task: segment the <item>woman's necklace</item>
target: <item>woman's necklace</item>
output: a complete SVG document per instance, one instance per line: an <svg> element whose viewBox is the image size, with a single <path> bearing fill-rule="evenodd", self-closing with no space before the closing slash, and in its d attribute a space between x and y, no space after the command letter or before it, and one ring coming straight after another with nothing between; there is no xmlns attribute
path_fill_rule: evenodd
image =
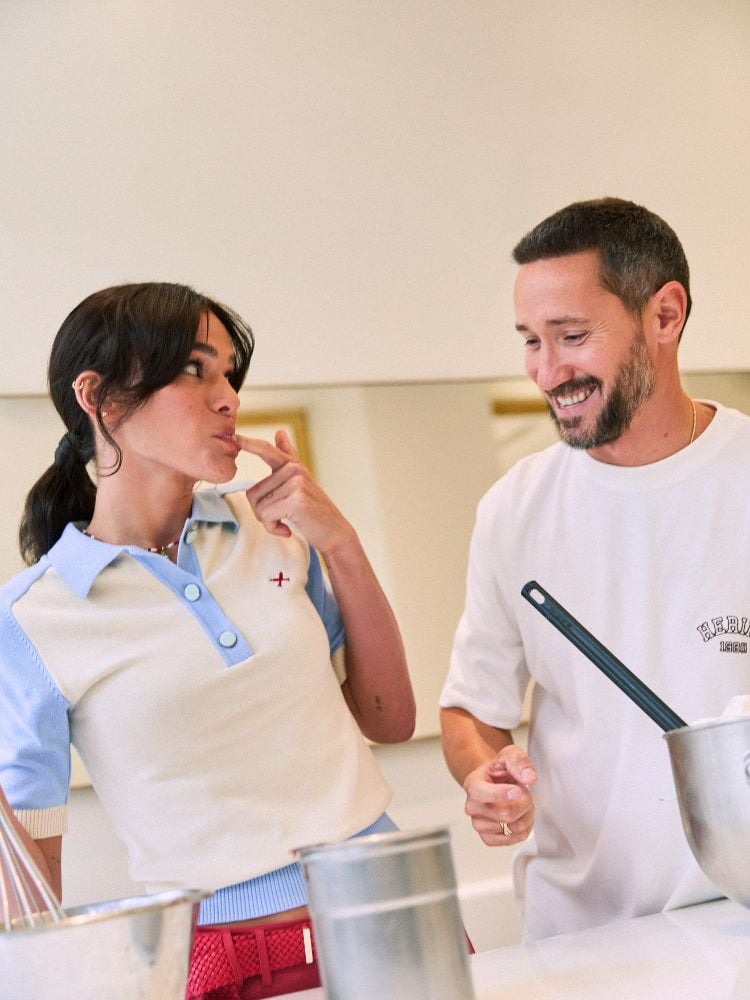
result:
<svg viewBox="0 0 750 1000"><path fill-rule="evenodd" d="M179 544L180 539L178 538L162 546L152 547L145 546L146 551L160 555L166 558L169 558L169 552ZM86 529L82 529L82 533L93 540L102 541Z"/></svg>

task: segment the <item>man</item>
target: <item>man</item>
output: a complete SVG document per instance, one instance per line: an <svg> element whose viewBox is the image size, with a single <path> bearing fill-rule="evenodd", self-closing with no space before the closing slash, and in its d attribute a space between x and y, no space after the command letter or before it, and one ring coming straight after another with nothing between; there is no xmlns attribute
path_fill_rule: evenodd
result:
<svg viewBox="0 0 750 1000"><path fill-rule="evenodd" d="M750 516L750 419L716 403L692 400L683 389L678 372L678 344L691 307L688 264L678 238L665 222L638 204L609 198L570 205L533 228L513 250L519 268L514 293L517 327L525 346L525 370L543 393L562 441L521 461L480 501L471 549L465 610L458 628L448 677L441 697L444 752L451 771L467 792L466 810L480 838L489 846L522 844L514 860L515 886L523 908L526 941L719 897L693 860L682 830L666 745L657 726L520 595L523 584L535 579L687 722L721 714L732 695L750 691L747 635L750 630ZM529 678L535 679L527 754L512 742Z"/></svg>

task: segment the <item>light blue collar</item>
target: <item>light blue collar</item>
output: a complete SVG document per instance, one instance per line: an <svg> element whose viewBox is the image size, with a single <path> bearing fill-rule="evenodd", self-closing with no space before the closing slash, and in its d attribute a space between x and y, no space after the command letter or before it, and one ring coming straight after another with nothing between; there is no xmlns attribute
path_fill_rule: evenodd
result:
<svg viewBox="0 0 750 1000"><path fill-rule="evenodd" d="M86 598L97 576L123 552L141 556L145 553L139 546L110 544L84 535L81 526L69 522L58 541L48 553L49 563L77 596ZM194 493L191 515L186 521L181 534L181 540L191 525L199 523L227 524L233 532L238 530L238 524L223 496L225 492L235 491L237 484Z"/></svg>

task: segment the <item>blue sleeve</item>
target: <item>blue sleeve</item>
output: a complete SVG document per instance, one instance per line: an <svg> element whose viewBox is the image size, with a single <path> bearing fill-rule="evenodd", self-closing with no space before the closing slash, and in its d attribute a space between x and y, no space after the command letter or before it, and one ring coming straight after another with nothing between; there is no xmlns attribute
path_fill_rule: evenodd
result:
<svg viewBox="0 0 750 1000"><path fill-rule="evenodd" d="M345 643L344 624L335 597L323 572L317 552L310 548L310 562L306 590L322 621L328 636L331 655Z"/></svg>
<svg viewBox="0 0 750 1000"><path fill-rule="evenodd" d="M63 805L67 802L71 767L70 749L69 704L52 681L31 644L13 616L5 590L0 623L0 783L13 809L43 809Z"/></svg>

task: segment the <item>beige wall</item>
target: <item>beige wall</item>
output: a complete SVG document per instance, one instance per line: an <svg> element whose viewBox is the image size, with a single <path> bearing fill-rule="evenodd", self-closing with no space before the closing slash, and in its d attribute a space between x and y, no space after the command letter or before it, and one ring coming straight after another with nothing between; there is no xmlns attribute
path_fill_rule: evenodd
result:
<svg viewBox="0 0 750 1000"><path fill-rule="evenodd" d="M0 262L3 309L0 394L44 391L44 361L53 332L69 309L87 292L113 282L159 278L192 282L236 305L256 327L259 341L255 379L265 385L486 377L520 371L520 349L511 330L509 248L530 225L569 200L612 193L644 201L671 221L683 239L694 271L696 307L683 350L687 369L750 367L742 297L750 240L747 164L750 160L750 4L745 0L374 0L76 0L0 4L0 91L3 95Z"/></svg>

